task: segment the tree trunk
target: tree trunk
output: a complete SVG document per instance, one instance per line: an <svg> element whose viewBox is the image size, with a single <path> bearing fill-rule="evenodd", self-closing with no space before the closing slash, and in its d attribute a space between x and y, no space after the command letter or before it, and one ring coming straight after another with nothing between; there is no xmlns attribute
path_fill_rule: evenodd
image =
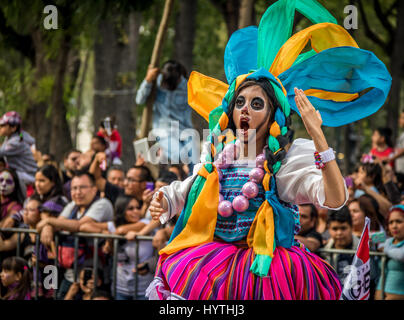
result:
<svg viewBox="0 0 404 320"><path fill-rule="evenodd" d="M217 0L211 0L211 3L220 11L224 18L226 25L229 39L231 35L231 34L237 30L238 30L239 20L239 13L240 1L242 0L227 0L218 2Z"/></svg>
<svg viewBox="0 0 404 320"><path fill-rule="evenodd" d="M85 54L85 55L82 73L78 84L77 106L77 111L73 124L73 138L72 138L74 145L75 148L77 148L77 139L79 132L79 122L81 117L82 109L83 97L82 99L85 79L87 72L89 59L90 57L90 53L88 50Z"/></svg>
<svg viewBox="0 0 404 320"><path fill-rule="evenodd" d="M49 135L51 128L51 121L50 117L46 117L48 106L45 101L39 102L35 102L31 101L30 105L26 111L23 123L23 128L35 138L36 142L36 149L41 151L43 153L49 153ZM31 36L35 54L35 71L33 85L34 89L38 85L40 81L48 72L49 67L47 66L45 57L46 53L43 47L43 42L41 34L39 30L32 32Z"/></svg>
<svg viewBox="0 0 404 320"><path fill-rule="evenodd" d="M398 122L400 106L401 83L402 79L402 72L404 65L404 60L402 57L402 52L404 52L404 1L398 1L397 14L397 24L393 46L393 52L391 58L391 62L390 66L392 78L392 84L387 105L388 105L387 121L386 125L393 130L393 137L396 137L398 132Z"/></svg>
<svg viewBox="0 0 404 320"><path fill-rule="evenodd" d="M192 71L193 63L193 52L195 33L196 18L197 6L197 1L181 0L179 2L180 9L176 19L175 40L175 49L174 58L182 64L186 68L188 75Z"/></svg>
<svg viewBox="0 0 404 320"><path fill-rule="evenodd" d="M121 159L126 170L135 163L133 146L133 142L135 135L135 124L133 112L135 107L135 81L137 42L139 37L140 17L140 13L131 13L129 18L119 17L114 17L123 19L121 31L118 30L112 20L102 21L99 26L100 34L100 40L96 41L94 49L95 55L94 102L93 114L94 128L94 133L98 130L101 120L107 116L115 116L118 130L121 135L123 144Z"/></svg>
<svg viewBox="0 0 404 320"><path fill-rule="evenodd" d="M175 46L174 59L180 62L186 68L188 76L193 71L193 53L195 33L195 26L198 1L180 0L179 6L180 8L176 18L175 41ZM194 127L199 133L202 138L202 131L206 126L206 121L193 110L192 113L192 122Z"/></svg>
<svg viewBox="0 0 404 320"><path fill-rule="evenodd" d="M254 17L255 17L255 13L254 6L255 0L241 0L241 3L239 13L239 21L238 28L240 29L255 24Z"/></svg>
<svg viewBox="0 0 404 320"><path fill-rule="evenodd" d="M52 122L51 126L50 143L50 153L54 155L57 161L61 161L63 159L63 155L72 148L72 144L69 126L66 117L66 106L64 102L64 91L65 79L70 48L71 40L69 36L65 36L62 41L58 59L57 62L57 70L52 91L51 108L52 106L51 117Z"/></svg>

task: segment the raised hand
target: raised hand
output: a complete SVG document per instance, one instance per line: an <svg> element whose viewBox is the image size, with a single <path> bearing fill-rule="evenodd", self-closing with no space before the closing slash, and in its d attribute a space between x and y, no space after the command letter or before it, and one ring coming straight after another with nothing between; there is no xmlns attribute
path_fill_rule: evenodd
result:
<svg viewBox="0 0 404 320"><path fill-rule="evenodd" d="M151 83L152 82L157 78L159 71L159 69L158 68L154 68L149 66L149 67L147 71L146 78L145 78L147 82Z"/></svg>
<svg viewBox="0 0 404 320"><path fill-rule="evenodd" d="M321 132L322 133L321 127L322 123L322 119L319 110L316 111L314 107L308 99L303 90L295 88L295 101L303 122L308 133L312 138L317 135Z"/></svg>
<svg viewBox="0 0 404 320"><path fill-rule="evenodd" d="M163 196L163 192L159 191L157 197L156 197L151 201L149 209L150 213L152 216L153 220L158 220L160 216L168 210L168 206L166 201Z"/></svg>

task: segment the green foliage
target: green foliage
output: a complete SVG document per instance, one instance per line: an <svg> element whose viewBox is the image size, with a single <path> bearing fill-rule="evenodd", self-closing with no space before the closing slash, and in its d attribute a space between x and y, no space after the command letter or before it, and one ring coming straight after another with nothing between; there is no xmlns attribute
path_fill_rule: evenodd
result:
<svg viewBox="0 0 404 320"><path fill-rule="evenodd" d="M223 60L225 47L228 40L226 25L222 14L207 0L200 0L198 4L196 22L196 26L195 42L193 51L194 57L194 70L202 73L208 76L227 82L225 77Z"/></svg>

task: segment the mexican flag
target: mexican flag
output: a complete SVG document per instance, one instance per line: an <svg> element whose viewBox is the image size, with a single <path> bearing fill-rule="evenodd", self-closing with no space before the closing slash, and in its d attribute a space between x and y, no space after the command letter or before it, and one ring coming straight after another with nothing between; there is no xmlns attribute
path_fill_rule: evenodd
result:
<svg viewBox="0 0 404 320"><path fill-rule="evenodd" d="M347 277L346 277L341 295L340 300L368 300L370 293L370 275L369 244L370 220L367 216L365 219L365 225L360 240L360 242L353 260L350 271Z"/></svg>

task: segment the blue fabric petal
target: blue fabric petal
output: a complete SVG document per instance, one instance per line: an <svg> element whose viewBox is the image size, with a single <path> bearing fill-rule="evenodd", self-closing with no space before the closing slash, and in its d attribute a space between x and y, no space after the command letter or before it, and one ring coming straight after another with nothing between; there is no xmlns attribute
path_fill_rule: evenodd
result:
<svg viewBox="0 0 404 320"><path fill-rule="evenodd" d="M257 69L257 52L258 30L257 26L250 26L245 28L235 31L231 36L226 46L224 56L224 67L227 80L229 84L239 75L249 73L250 70Z"/></svg>
<svg viewBox="0 0 404 320"><path fill-rule="evenodd" d="M325 50L293 66L278 76L288 93L288 100L293 110L299 113L295 104L294 97L294 87L305 90L310 89L318 89L327 91L347 93L359 93L366 89L373 88L355 100L347 102L337 102L330 100L326 100L315 97L307 97L310 101L321 114L323 121L323 125L331 127L341 126L364 118L374 113L380 109L386 101L391 85L391 76L383 63L370 51L352 47L338 47Z"/></svg>

